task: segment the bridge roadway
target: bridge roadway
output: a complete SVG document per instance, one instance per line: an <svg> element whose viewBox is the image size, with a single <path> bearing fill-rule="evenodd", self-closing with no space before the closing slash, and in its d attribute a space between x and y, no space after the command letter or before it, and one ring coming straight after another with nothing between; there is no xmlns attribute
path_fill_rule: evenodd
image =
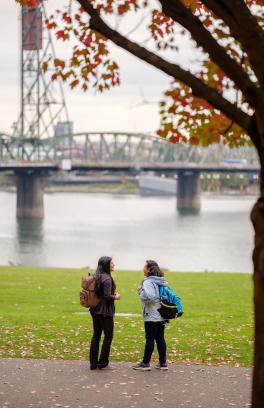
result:
<svg viewBox="0 0 264 408"><path fill-rule="evenodd" d="M201 204L200 193L200 173L204 172L207 173L212 172L219 173L225 172L232 173L236 172L253 174L259 171L258 166L238 163L200 164L179 162L169 163L155 163L109 162L105 163L64 160L60 162L25 162L13 161L0 163L0 171L11 171L16 175L17 189L17 218L44 218L43 180L49 173L60 171L76 171L117 172L138 174L142 172L152 171L161 174L165 174L177 173L178 177L177 192L177 207L179 212L184 213L199 213Z"/></svg>
<svg viewBox="0 0 264 408"><path fill-rule="evenodd" d="M96 162L74 161L64 160L66 161L58 162L53 161L49 162L26 162L20 161L4 162L0 163L0 171L12 171L16 173L26 171L24 172L30 171L38 173L54 172L63 170L68 171L98 171L121 172L146 172L151 171L159 173L175 173L189 171L193 173L211 172L220 173L226 172L231 173L237 172L244 173L255 173L259 172L259 166L240 163L229 163L209 164L205 163L201 164L177 162L173 163L138 163L110 162L104 163Z"/></svg>

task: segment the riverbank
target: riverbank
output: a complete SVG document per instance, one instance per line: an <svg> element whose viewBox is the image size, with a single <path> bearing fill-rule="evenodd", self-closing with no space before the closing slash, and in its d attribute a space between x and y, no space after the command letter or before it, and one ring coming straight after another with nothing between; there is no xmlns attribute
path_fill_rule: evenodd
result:
<svg viewBox="0 0 264 408"><path fill-rule="evenodd" d="M86 310L79 305L80 277L86 275L87 270L69 269L11 267L0 267L0 319L1 323L0 334L0 357L46 359L87 360L88 354L88 343L92 332L90 314L78 314ZM252 339L253 333L251 276L247 274L217 273L178 273L166 272L166 279L182 298L184 314L180 319L170 322L166 330L166 337L168 341L168 358L170 362L183 363L195 363L252 366ZM117 316L115 320L115 336L112 349L112 360L121 361L137 361L142 355L144 342L144 331L141 317ZM114 275L122 300L116 303L116 313L141 314L141 309L136 288L143 278L142 272L117 271Z"/></svg>
<svg viewBox="0 0 264 408"><path fill-rule="evenodd" d="M79 183L77 178L62 178L46 179L43 185L46 194L59 193L92 193L127 194L141 195L140 187L137 179L132 177L121 177L119 176L107 181L107 177L103 178L92 178L94 177L79 178ZM231 195L244 196L259 195L259 187L256 185L249 185L246 187L237 186L237 188L229 188L226 186L210 186L202 185L202 193L210 195ZM10 176L6 178L0 175L0 192L9 192L16 193L15 178ZM143 194L146 195L160 196L164 194L155 190L151 192L151 189L147 194L143 189Z"/></svg>
<svg viewBox="0 0 264 408"><path fill-rule="evenodd" d="M107 193L112 194L135 194L133 195L139 194L139 189L137 184L126 182L128 183L110 184L72 184L74 185L69 184L65 184L55 185L51 184L44 187L45 194L64 193L94 193L103 194ZM8 186L0 186L0 192L16 193L16 188L13 184Z"/></svg>
<svg viewBox="0 0 264 408"><path fill-rule="evenodd" d="M104 194L137 195L141 195L139 189L137 185L132 183L127 184L109 185L96 184L82 185L67 185L53 186L55 185L47 186L44 190L45 194L68 193ZM257 196L259 192L258 189L249 189L245 191L235 190L209 191L202 191L202 193L205 197L208 196L235 196L239 197L250 196ZM0 192L16 193L16 186L0 186ZM153 194L149 196L161 196L161 194Z"/></svg>

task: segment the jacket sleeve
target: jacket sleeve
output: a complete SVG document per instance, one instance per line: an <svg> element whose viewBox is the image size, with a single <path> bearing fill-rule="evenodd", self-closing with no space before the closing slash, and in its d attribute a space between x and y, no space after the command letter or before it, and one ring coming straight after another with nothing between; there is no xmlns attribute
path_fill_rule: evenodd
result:
<svg viewBox="0 0 264 408"><path fill-rule="evenodd" d="M141 290L139 295L140 295L141 300L146 301L153 301L157 296L157 292L156 292L154 284L150 282L146 281L144 281L142 285L142 290Z"/></svg>
<svg viewBox="0 0 264 408"><path fill-rule="evenodd" d="M112 294L112 282L110 277L109 279L105 279L102 283L103 287L103 293L102 297L107 300L113 300L115 299L115 295Z"/></svg>

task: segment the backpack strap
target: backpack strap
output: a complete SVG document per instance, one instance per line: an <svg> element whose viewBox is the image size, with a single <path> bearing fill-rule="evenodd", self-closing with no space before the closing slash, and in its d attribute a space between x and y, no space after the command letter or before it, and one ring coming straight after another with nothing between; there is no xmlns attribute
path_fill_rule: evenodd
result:
<svg viewBox="0 0 264 408"><path fill-rule="evenodd" d="M164 286L160 286L159 289L159 294L160 298L163 296L164 292Z"/></svg>

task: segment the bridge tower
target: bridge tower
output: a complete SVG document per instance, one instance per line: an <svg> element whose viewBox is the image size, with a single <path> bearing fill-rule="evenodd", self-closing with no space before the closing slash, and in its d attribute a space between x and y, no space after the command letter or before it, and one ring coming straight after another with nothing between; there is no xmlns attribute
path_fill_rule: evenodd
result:
<svg viewBox="0 0 264 408"><path fill-rule="evenodd" d="M41 68L43 63L50 56L55 59L55 50L50 32L44 27L44 22L47 17L45 6L43 0L36 0L36 5L33 9L25 6L21 6L21 61L20 65L21 71L21 111L18 120L14 125L13 135L20 141L19 145L21 158L28 160L33 159L38 160L39 145L41 145L41 139L54 136L54 128L57 121L62 121L69 122L69 117L64 96L62 85L60 81L52 81L49 76L45 76Z"/></svg>
<svg viewBox="0 0 264 408"><path fill-rule="evenodd" d="M44 29L44 22L46 18L46 12L44 0L36 0L34 8L29 8L25 6L21 6L21 111L18 120L14 125L13 135L17 141L17 157L21 160L39 160L43 159L41 155L42 146L44 138L50 138L54 136L55 125L58 121L70 124L62 86L60 82L53 82L45 76L41 68L44 61L50 56L55 57L55 52L50 31ZM39 171L20 171L17 175L17 217L42 218L44 214L43 205L43 192L41 176Z"/></svg>

